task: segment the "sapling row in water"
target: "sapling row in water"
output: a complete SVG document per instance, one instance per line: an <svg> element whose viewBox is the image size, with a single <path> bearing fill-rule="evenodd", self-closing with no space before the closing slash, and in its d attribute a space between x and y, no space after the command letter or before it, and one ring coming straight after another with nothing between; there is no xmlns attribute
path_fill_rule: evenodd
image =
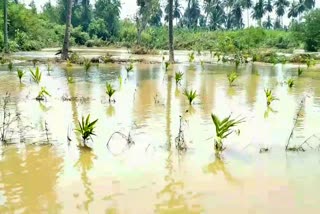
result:
<svg viewBox="0 0 320 214"><path fill-rule="evenodd" d="M47 91L45 87L41 87L40 91L39 92L37 97L36 98L37 101L44 101L46 97L47 96L51 96L48 91Z"/></svg>
<svg viewBox="0 0 320 214"><path fill-rule="evenodd" d="M235 127L239 124L245 121L243 120L245 119L232 119L230 114L228 117L227 117L221 120L219 119L217 115L213 114L211 116L213 122L215 126L216 132L216 136L214 142L214 147L217 154L221 153L225 148L222 141L237 130L232 129ZM240 133L239 130L238 133Z"/></svg>
<svg viewBox="0 0 320 214"><path fill-rule="evenodd" d="M106 86L106 94L108 95L109 99L109 103L113 102L112 101L112 99L111 99L114 94L116 91L110 83L107 83Z"/></svg>
<svg viewBox="0 0 320 214"><path fill-rule="evenodd" d="M83 141L83 145L87 147L88 147L88 140L94 135L95 135L94 131L96 123L97 123L98 119L94 120L95 121L90 121L90 115L91 114L87 115L86 120L83 116L81 121L78 121L78 125L79 125L77 129L76 130L81 136Z"/></svg>
<svg viewBox="0 0 320 214"><path fill-rule="evenodd" d="M84 62L84 67L86 72L88 72L92 65L91 60L87 59L85 59Z"/></svg>
<svg viewBox="0 0 320 214"><path fill-rule="evenodd" d="M183 95L185 95L189 102L189 105L192 105L192 103L197 96L198 96L196 90L191 90L185 89Z"/></svg>
<svg viewBox="0 0 320 214"><path fill-rule="evenodd" d="M176 85L180 85L183 78L183 74L184 76L183 72L177 72L176 71L175 76Z"/></svg>
<svg viewBox="0 0 320 214"><path fill-rule="evenodd" d="M134 67L133 68L133 63L130 63L130 64L126 66L126 69L127 73L131 72L132 71Z"/></svg>
<svg viewBox="0 0 320 214"><path fill-rule="evenodd" d="M227 77L229 82L229 86L232 86L234 82L238 77L237 73L235 72L233 72L227 75Z"/></svg>
<svg viewBox="0 0 320 214"><path fill-rule="evenodd" d="M42 73L40 71L38 66L35 70L34 72L31 68L30 71L31 75L34 82L38 84L40 83L42 77Z"/></svg>
<svg viewBox="0 0 320 214"><path fill-rule="evenodd" d="M24 77L25 72L23 70L19 69L17 69L17 75L21 84L22 80L23 75Z"/></svg>
<svg viewBox="0 0 320 214"><path fill-rule="evenodd" d="M267 106L270 106L273 101L278 100L273 94L272 90L270 89L265 89L264 92L265 90L265 94L267 102Z"/></svg>

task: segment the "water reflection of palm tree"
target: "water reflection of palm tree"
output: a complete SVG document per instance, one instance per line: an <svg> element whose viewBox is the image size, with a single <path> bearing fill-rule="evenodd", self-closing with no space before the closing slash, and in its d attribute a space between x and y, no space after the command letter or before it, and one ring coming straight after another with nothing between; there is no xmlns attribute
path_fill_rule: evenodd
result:
<svg viewBox="0 0 320 214"><path fill-rule="evenodd" d="M83 185L85 189L85 194L87 198L87 199L84 203L84 207L87 212L88 212L90 203L92 203L94 199L94 193L91 188L91 184L90 180L87 175L87 173L93 166L93 160L96 156L94 155L90 149L81 148L80 150L80 154L79 159L75 165L81 172L81 179L83 183Z"/></svg>
<svg viewBox="0 0 320 214"><path fill-rule="evenodd" d="M22 212L25 213L40 213L46 210L50 213L56 213L60 212L62 207L58 202L57 195L55 191L58 177L62 170L62 165L63 159L57 155L52 147L48 146L44 146L39 149L35 147L26 147L25 156L13 149L9 150L5 153L6 158L0 162L0 192L3 192L5 199L5 205L0 208L0 213Z"/></svg>
<svg viewBox="0 0 320 214"><path fill-rule="evenodd" d="M166 183L162 190L157 194L158 199L163 198L165 199L155 206L155 213L199 213L192 210L192 208L188 207L188 202L186 197L184 193L182 193L184 188L184 184L181 180L176 180L174 174L173 156L172 148L171 119L171 109L172 81L172 77L168 77L167 100L167 104L166 121L167 119L166 128L166 132L168 144L167 146L168 152L168 156L166 160L166 165L167 173L164 179Z"/></svg>
<svg viewBox="0 0 320 214"><path fill-rule="evenodd" d="M220 172L222 173L228 182L235 184L239 184L239 181L233 177L226 167L224 162L220 155L216 155L215 161L209 164L204 168L204 172L207 173L211 173L215 175L216 175Z"/></svg>

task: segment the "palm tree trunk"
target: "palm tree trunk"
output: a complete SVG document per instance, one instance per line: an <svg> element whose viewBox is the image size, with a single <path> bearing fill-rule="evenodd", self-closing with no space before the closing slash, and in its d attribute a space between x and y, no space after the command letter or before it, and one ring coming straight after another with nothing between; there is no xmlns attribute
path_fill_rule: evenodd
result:
<svg viewBox="0 0 320 214"><path fill-rule="evenodd" d="M3 28L4 32L4 52L7 53L9 52L8 37L8 0L4 0L4 30Z"/></svg>
<svg viewBox="0 0 320 214"><path fill-rule="evenodd" d="M65 37L64 38L63 48L62 50L61 57L63 60L67 60L69 58L69 54L70 36L71 26L72 10L72 6L73 0L68 0L67 14L66 21Z"/></svg>
<svg viewBox="0 0 320 214"><path fill-rule="evenodd" d="M173 0L169 0L169 16L168 14L169 22L169 60L172 64L174 61L174 50L173 41L174 37L173 32Z"/></svg>

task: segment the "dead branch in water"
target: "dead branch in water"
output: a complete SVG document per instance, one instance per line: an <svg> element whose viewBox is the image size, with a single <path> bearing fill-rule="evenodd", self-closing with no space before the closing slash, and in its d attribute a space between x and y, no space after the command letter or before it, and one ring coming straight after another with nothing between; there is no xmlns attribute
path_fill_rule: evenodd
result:
<svg viewBox="0 0 320 214"><path fill-rule="evenodd" d="M185 151L187 150L187 146L184 138L184 134L182 125L183 123L183 118L184 117L180 116L180 122L178 136L175 138L176 148L178 151Z"/></svg>
<svg viewBox="0 0 320 214"><path fill-rule="evenodd" d="M112 153L110 147L110 145L109 145L111 141L111 140L115 135L119 135L124 139L125 139L127 143L127 148L129 149L132 145L136 144L135 143L132 138L131 135L130 131L128 135L128 136L119 131L115 132L110 136L110 137L106 145L108 149L113 155L117 155L113 153ZM123 149L119 154L123 153L126 149Z"/></svg>
<svg viewBox="0 0 320 214"><path fill-rule="evenodd" d="M294 117L294 121L295 121L290 133L285 149L288 151L291 151L291 149L289 149L289 147L290 141L293 136L294 131L297 125L299 116L300 116L300 114L305 103L306 97L307 96L304 96L301 101L299 107L298 111L295 118Z"/></svg>

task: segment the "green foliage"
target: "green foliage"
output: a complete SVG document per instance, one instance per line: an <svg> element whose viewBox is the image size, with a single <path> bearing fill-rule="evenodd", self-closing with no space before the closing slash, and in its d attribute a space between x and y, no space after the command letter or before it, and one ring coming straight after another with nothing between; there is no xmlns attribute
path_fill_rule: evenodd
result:
<svg viewBox="0 0 320 214"><path fill-rule="evenodd" d="M320 20L320 9L316 9L311 11L305 16L305 21L303 31L303 37L305 44L305 46L306 50L311 51L318 51L320 48L320 24L319 26Z"/></svg>
<svg viewBox="0 0 320 214"><path fill-rule="evenodd" d="M215 144L215 151L218 153L222 152L225 149L223 145L223 140L225 139L235 131L235 130L231 129L233 128L244 121L244 119L231 119L231 115L221 120L214 114L211 114L211 117L213 122L215 126L216 131Z"/></svg>
<svg viewBox="0 0 320 214"><path fill-rule="evenodd" d="M69 84L70 84L74 83L74 79L73 78L69 76L68 78L67 76L67 80Z"/></svg>
<svg viewBox="0 0 320 214"><path fill-rule="evenodd" d="M84 67L86 72L88 72L92 65L91 60L87 59L85 59L84 62Z"/></svg>
<svg viewBox="0 0 320 214"><path fill-rule="evenodd" d="M270 89L265 89L264 92L265 90L265 95L267 103L267 106L270 106L273 101L278 100L273 94L272 90Z"/></svg>
<svg viewBox="0 0 320 214"><path fill-rule="evenodd" d="M39 67L36 67L35 71L34 72L31 68L30 70L31 76L34 82L38 84L40 83L42 77L42 73L40 72Z"/></svg>
<svg viewBox="0 0 320 214"><path fill-rule="evenodd" d="M309 68L315 65L316 64L315 60L311 57L308 57L306 60L307 67Z"/></svg>
<svg viewBox="0 0 320 214"><path fill-rule="evenodd" d="M36 100L40 101L45 99L45 96L51 96L48 91L47 91L45 87L41 87L40 91L39 92L37 98L36 96Z"/></svg>
<svg viewBox="0 0 320 214"><path fill-rule="evenodd" d="M192 91L194 90L191 90L185 89L183 95L185 95L189 102L189 105L192 105L192 103L197 96L198 96L196 90Z"/></svg>
<svg viewBox="0 0 320 214"><path fill-rule="evenodd" d="M17 75L19 79L19 80L21 84L22 78L24 76L25 72L23 70L19 69L17 69Z"/></svg>
<svg viewBox="0 0 320 214"><path fill-rule="evenodd" d="M111 99L114 94L116 91L110 83L107 83L106 86L106 94L108 95L109 99L109 103L111 103Z"/></svg>
<svg viewBox="0 0 320 214"><path fill-rule="evenodd" d="M175 76L176 85L179 85L181 82L183 78L183 74L184 76L183 72L177 72L176 71Z"/></svg>
<svg viewBox="0 0 320 214"><path fill-rule="evenodd" d="M294 79L291 78L287 80L287 84L289 88L292 88L294 85Z"/></svg>
<svg viewBox="0 0 320 214"><path fill-rule="evenodd" d="M76 52L72 52L72 53L69 58L70 65L71 63L75 64L79 64L81 61L81 59L78 53ZM68 60L67 61L68 63Z"/></svg>
<svg viewBox="0 0 320 214"><path fill-rule="evenodd" d="M90 113L86 118L85 120L83 116L82 119L82 120L78 122L79 125L77 129L74 129L80 134L81 134L83 141L85 142L94 135L95 135L94 131L96 123L97 123L98 119L95 120L91 122L90 119Z"/></svg>
<svg viewBox="0 0 320 214"><path fill-rule="evenodd" d="M234 82L238 77L237 73L233 71L234 72L232 72L229 74L227 76L229 82L229 86L232 86Z"/></svg>

